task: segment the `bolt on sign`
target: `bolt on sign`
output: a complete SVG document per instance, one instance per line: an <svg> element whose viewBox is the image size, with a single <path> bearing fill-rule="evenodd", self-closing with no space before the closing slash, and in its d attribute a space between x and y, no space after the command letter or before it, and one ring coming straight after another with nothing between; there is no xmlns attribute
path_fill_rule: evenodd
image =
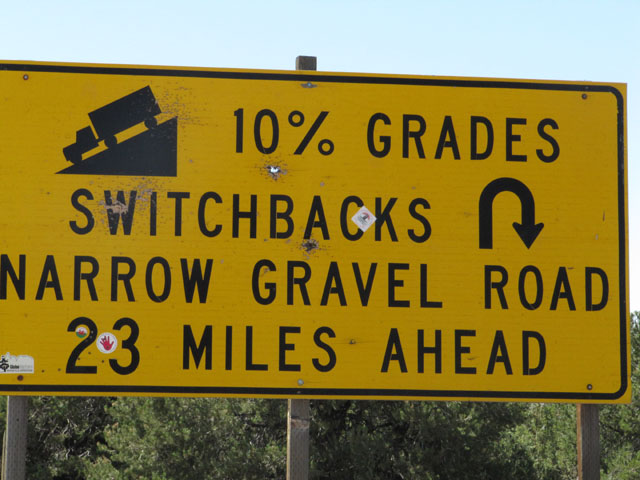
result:
<svg viewBox="0 0 640 480"><path fill-rule="evenodd" d="M0 246L0 391L7 394L149 395L626 402L630 400L627 271L625 85L575 82L388 76L357 74L15 63L0 64L0 157L2 228Z"/></svg>

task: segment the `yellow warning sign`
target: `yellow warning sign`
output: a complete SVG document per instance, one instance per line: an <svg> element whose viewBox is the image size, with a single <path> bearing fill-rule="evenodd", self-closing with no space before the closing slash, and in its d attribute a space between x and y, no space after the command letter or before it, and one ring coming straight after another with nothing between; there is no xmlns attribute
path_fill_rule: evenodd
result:
<svg viewBox="0 0 640 480"><path fill-rule="evenodd" d="M11 394L247 396L264 397L505 400L588 402L628 402L630 398L627 275L625 84L616 84L290 72L23 63L0 64L0 161L2 220L0 251L0 392Z"/></svg>

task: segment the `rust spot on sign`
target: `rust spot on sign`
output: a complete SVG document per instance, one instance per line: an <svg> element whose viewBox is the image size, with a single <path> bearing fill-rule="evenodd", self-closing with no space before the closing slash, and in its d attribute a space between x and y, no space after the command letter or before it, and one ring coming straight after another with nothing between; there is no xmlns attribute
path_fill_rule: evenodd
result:
<svg viewBox="0 0 640 480"><path fill-rule="evenodd" d="M271 272L271 270L268 266L264 266L260 271L259 276L261 277L270 272Z"/></svg>
<svg viewBox="0 0 640 480"><path fill-rule="evenodd" d="M125 204L115 199L111 205L107 205L104 201L99 201L99 205L103 206L106 210L110 210L115 213L118 214L126 214L128 211L128 205Z"/></svg>

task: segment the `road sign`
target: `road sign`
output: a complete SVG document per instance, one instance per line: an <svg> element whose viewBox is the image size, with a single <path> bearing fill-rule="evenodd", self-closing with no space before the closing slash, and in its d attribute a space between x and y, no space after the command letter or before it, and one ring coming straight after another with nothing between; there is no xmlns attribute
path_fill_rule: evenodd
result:
<svg viewBox="0 0 640 480"><path fill-rule="evenodd" d="M2 236L0 242L0 392L32 394L261 396L272 397L510 400L593 402L630 401L627 282L625 85L614 84L261 71L9 63L0 66Z"/></svg>

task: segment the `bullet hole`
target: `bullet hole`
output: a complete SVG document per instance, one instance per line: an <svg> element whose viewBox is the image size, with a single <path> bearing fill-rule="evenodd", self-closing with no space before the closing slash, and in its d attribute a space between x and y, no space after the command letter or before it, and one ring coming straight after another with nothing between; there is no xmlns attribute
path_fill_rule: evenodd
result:
<svg viewBox="0 0 640 480"><path fill-rule="evenodd" d="M307 239L309 240L304 240L301 245L301 248L307 253L311 253L316 250L319 249L319 243L317 240L313 239Z"/></svg>
<svg viewBox="0 0 640 480"><path fill-rule="evenodd" d="M274 180L278 180L281 176L286 174L288 172L280 166L278 165L267 164L265 167L266 170L268 175Z"/></svg>

